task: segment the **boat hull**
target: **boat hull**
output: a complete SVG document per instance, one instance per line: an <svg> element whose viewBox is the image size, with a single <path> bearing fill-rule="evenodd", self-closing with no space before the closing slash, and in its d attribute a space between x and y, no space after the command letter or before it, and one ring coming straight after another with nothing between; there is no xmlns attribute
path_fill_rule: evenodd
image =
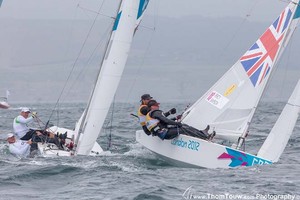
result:
<svg viewBox="0 0 300 200"><path fill-rule="evenodd" d="M5 109L7 109L11 106L6 102L0 102L0 108Z"/></svg>
<svg viewBox="0 0 300 200"><path fill-rule="evenodd" d="M273 162L270 161L245 152L215 143L192 137L185 135L181 135L171 140L162 140L157 137L147 136L142 130L136 132L136 140L142 145L151 151L157 154L167 160L176 165L188 167L220 168L231 168L243 166L250 166L259 165L270 164Z"/></svg>
<svg viewBox="0 0 300 200"><path fill-rule="evenodd" d="M62 128L55 126L52 127L48 128L48 132L49 131L55 134L63 134L67 132L67 138L64 146L64 150L60 150L55 144L49 143L38 143L38 149L41 156L46 157L66 156L72 156L76 155L76 153L73 148L67 148L70 147L70 143L74 143L74 139L77 135L75 131L70 129ZM92 156L96 156L100 154L103 150L97 142L96 141L89 155Z"/></svg>

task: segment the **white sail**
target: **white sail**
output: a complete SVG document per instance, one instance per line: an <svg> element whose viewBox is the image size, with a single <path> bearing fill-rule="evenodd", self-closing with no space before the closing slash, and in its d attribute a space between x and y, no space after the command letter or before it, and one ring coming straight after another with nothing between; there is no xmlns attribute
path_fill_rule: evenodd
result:
<svg viewBox="0 0 300 200"><path fill-rule="evenodd" d="M292 133L300 112L300 80L299 80L293 92L279 117L267 138L258 153L258 156L269 160L273 162L277 162L285 148Z"/></svg>
<svg viewBox="0 0 300 200"><path fill-rule="evenodd" d="M8 90L6 92L6 96L4 97L0 97L0 108L7 109L11 106L8 104L8 97L10 94Z"/></svg>
<svg viewBox="0 0 300 200"><path fill-rule="evenodd" d="M276 20L265 32L251 47L215 84L193 105L183 114L183 122L198 129L203 129L208 125L217 132L217 136L234 141L247 131L250 122L269 79L281 54L287 45L291 36L294 31L299 19L299 1L291 3L287 6Z"/></svg>
<svg viewBox="0 0 300 200"><path fill-rule="evenodd" d="M98 76L96 84L92 94L88 108L86 110L86 115L82 123L82 131L80 134L80 138L77 146L76 153L80 155L89 155L102 128L103 124L112 102L124 69L132 41L132 39L136 29L140 22L146 8L148 4L149 0L123 0L121 4L120 9L117 16L106 52L105 56L102 63L101 70Z"/></svg>

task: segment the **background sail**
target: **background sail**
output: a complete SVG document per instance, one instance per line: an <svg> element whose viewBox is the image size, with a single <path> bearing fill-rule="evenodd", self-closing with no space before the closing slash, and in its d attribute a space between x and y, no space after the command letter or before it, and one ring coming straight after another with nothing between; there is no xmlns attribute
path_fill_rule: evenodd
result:
<svg viewBox="0 0 300 200"><path fill-rule="evenodd" d="M82 123L83 123L83 131L81 134L77 149L76 148L77 154L84 155L89 155L90 152L102 128L103 124L112 102L123 72L124 67L126 63L135 30L139 24L146 8L148 4L149 0L123 0L116 18L112 33L101 68L89 105L86 111L86 116Z"/></svg>
<svg viewBox="0 0 300 200"><path fill-rule="evenodd" d="M258 153L258 156L276 163L279 159L286 146L295 126L300 110L300 80L299 80L288 102L284 108L278 119L264 143Z"/></svg>
<svg viewBox="0 0 300 200"><path fill-rule="evenodd" d="M270 27L265 32L250 48L225 74L220 80L214 85L193 105L184 113L183 122L199 129L203 129L209 124L217 133L217 135L229 140L235 141L243 133L247 130L262 94L278 60L293 33L299 18L299 1L290 3Z"/></svg>

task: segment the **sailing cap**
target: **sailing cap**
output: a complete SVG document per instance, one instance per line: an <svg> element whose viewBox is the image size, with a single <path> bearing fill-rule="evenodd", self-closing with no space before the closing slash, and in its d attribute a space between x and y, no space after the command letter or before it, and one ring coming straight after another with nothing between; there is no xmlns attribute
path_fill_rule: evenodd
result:
<svg viewBox="0 0 300 200"><path fill-rule="evenodd" d="M7 139L15 136L14 135L13 133L12 133L8 133L7 135Z"/></svg>
<svg viewBox="0 0 300 200"><path fill-rule="evenodd" d="M29 108L27 107L23 107L21 110L21 112L31 112Z"/></svg>
<svg viewBox="0 0 300 200"><path fill-rule="evenodd" d="M141 99L144 100L149 100L153 98L153 97L150 96L150 94L145 94L141 96Z"/></svg>
<svg viewBox="0 0 300 200"><path fill-rule="evenodd" d="M147 105L149 107L154 106L158 106L161 104L159 103L155 100L150 100Z"/></svg>

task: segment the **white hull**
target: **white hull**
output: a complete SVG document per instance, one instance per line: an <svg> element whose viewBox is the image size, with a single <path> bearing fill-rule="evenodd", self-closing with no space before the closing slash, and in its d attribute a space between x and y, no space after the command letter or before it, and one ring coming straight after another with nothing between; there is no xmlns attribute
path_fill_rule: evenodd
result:
<svg viewBox="0 0 300 200"><path fill-rule="evenodd" d="M272 162L267 160L250 154L245 152L241 151L225 146L211 142L196 138L184 135L181 135L176 138L172 140L162 140L157 137L147 136L142 130L136 132L136 140L145 147L155 153L169 160L174 164L181 166L192 166L208 168L232 168L242 166L250 166L267 164L271 164Z"/></svg>
<svg viewBox="0 0 300 200"><path fill-rule="evenodd" d="M2 102L4 101L0 102L0 108L4 109L8 109L10 107L8 103L6 102Z"/></svg>
<svg viewBox="0 0 300 200"><path fill-rule="evenodd" d="M55 134L65 134L63 133L67 132L67 138L64 147L65 150L59 150L57 146L55 144L49 143L38 143L38 149L41 156L46 157L65 156L74 156L75 154L75 150L74 152L75 147L72 149L68 148L71 142L74 144L74 138L78 137L77 136L76 132L73 130L62 128L55 126L51 127L47 130ZM93 156L97 156L98 155L103 151L99 144L96 141L89 155Z"/></svg>

